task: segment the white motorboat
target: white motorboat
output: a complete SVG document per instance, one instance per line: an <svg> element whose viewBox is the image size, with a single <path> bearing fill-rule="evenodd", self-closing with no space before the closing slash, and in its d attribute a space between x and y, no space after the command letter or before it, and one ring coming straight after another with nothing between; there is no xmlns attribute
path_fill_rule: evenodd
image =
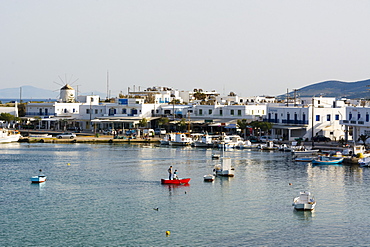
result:
<svg viewBox="0 0 370 247"><path fill-rule="evenodd" d="M258 146L258 144L252 144L250 140L246 140L246 141L239 143L236 147L236 148L245 149L250 149L257 148Z"/></svg>
<svg viewBox="0 0 370 247"><path fill-rule="evenodd" d="M173 140L170 140L169 143L170 146L187 146L191 145L192 141L192 138L187 136L186 133L176 133Z"/></svg>
<svg viewBox="0 0 370 247"><path fill-rule="evenodd" d="M229 148L234 148L244 143L242 138L238 135L232 135L226 136L226 135L222 137L222 140L218 145L219 148L224 148L222 147Z"/></svg>
<svg viewBox="0 0 370 247"><path fill-rule="evenodd" d="M45 182L47 177L43 174L41 169L38 171L40 172L38 176L32 176L31 179L31 183L41 183Z"/></svg>
<svg viewBox="0 0 370 247"><path fill-rule="evenodd" d="M308 149L303 146L299 146L301 147L297 147L291 150L292 154L297 155L311 155L315 154L319 152L319 149Z"/></svg>
<svg viewBox="0 0 370 247"><path fill-rule="evenodd" d="M222 176L233 177L234 175L234 169L231 165L231 159L227 157L221 157L221 164L216 165L214 169L216 176Z"/></svg>
<svg viewBox="0 0 370 247"><path fill-rule="evenodd" d="M267 141L266 144L261 146L261 150L278 150L278 147L272 142L274 141Z"/></svg>
<svg viewBox="0 0 370 247"><path fill-rule="evenodd" d="M314 209L316 205L316 202L314 198L310 192L309 192L303 191L305 192L300 192L300 195L297 197L293 199L293 203L292 206L294 206L294 209L301 211L309 210L310 211Z"/></svg>
<svg viewBox="0 0 370 247"><path fill-rule="evenodd" d="M169 143L170 141L175 139L175 134L173 133L169 133L167 134L160 140L160 144L163 145L169 145Z"/></svg>
<svg viewBox="0 0 370 247"><path fill-rule="evenodd" d="M359 165L362 167L370 167L370 156L368 156L363 158L362 158L358 160Z"/></svg>
<svg viewBox="0 0 370 247"><path fill-rule="evenodd" d="M192 143L192 146L197 147L214 147L217 140L219 136L217 135L211 135L205 134Z"/></svg>
<svg viewBox="0 0 370 247"><path fill-rule="evenodd" d="M209 175L204 175L204 181L207 182L213 182L215 178L216 177L212 174L207 174Z"/></svg>
<svg viewBox="0 0 370 247"><path fill-rule="evenodd" d="M17 142L20 138L21 136L19 132L14 130L10 130L5 128L1 128L0 131L0 143L4 143Z"/></svg>

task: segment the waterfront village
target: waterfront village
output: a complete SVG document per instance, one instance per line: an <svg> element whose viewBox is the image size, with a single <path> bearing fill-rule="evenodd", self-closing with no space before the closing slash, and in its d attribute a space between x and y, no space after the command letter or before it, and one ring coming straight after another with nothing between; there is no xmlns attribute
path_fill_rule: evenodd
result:
<svg viewBox="0 0 370 247"><path fill-rule="evenodd" d="M121 94L117 97L102 99L97 95L76 95L76 90L67 84L60 89L60 98L52 102L36 102L16 103L11 107L0 107L0 112L14 115L18 121L4 122L2 127L15 128L21 131L28 130L58 131L62 132L71 131L89 133L95 136L106 134L112 134L119 138L147 136L152 133L144 130L164 130L164 132L215 133L240 134L245 139L257 139L264 138L289 142L296 141L310 141L314 138L346 143L355 143L361 140L365 143L370 135L370 107L367 103L360 100L340 99L329 97L289 98L278 100L274 97L261 96L255 97L240 97L235 93L231 92L227 95L221 95L214 91L204 91L198 88L191 91L181 91L166 87L153 87L142 90L129 89L126 95Z"/></svg>

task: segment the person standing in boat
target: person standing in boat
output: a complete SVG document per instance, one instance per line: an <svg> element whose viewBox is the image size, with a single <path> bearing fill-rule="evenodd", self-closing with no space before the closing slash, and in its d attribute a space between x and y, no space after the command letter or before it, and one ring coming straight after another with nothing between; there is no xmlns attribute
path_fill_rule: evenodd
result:
<svg viewBox="0 0 370 247"><path fill-rule="evenodd" d="M168 170L169 176L169 180L172 180L172 166L170 166Z"/></svg>
<svg viewBox="0 0 370 247"><path fill-rule="evenodd" d="M173 174L173 179L176 180L178 179L177 170L175 170Z"/></svg>

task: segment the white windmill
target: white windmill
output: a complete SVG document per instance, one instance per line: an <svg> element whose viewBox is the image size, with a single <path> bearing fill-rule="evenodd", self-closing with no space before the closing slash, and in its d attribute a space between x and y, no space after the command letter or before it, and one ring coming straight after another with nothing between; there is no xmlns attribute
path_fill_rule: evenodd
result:
<svg viewBox="0 0 370 247"><path fill-rule="evenodd" d="M54 81L54 83L55 83L62 86L62 88L60 88L59 100L64 103L74 103L76 100L76 94L75 89L70 86L78 80L79 79L77 79L71 83L70 82L73 75L72 75L68 81L67 83L67 77L64 82L60 76L58 76L61 81L63 84L58 83Z"/></svg>

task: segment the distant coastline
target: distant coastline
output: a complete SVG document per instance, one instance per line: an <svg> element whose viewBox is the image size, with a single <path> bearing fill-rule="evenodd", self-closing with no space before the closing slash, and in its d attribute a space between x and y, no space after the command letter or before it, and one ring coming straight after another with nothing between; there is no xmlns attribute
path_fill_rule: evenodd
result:
<svg viewBox="0 0 370 247"><path fill-rule="evenodd" d="M26 99L21 99L23 103L31 101L36 101L49 102L53 102L57 100L55 99L36 99L24 98ZM4 103L15 102L20 103L20 99L19 98L15 99L17 98L1 98L0 100L4 105Z"/></svg>

